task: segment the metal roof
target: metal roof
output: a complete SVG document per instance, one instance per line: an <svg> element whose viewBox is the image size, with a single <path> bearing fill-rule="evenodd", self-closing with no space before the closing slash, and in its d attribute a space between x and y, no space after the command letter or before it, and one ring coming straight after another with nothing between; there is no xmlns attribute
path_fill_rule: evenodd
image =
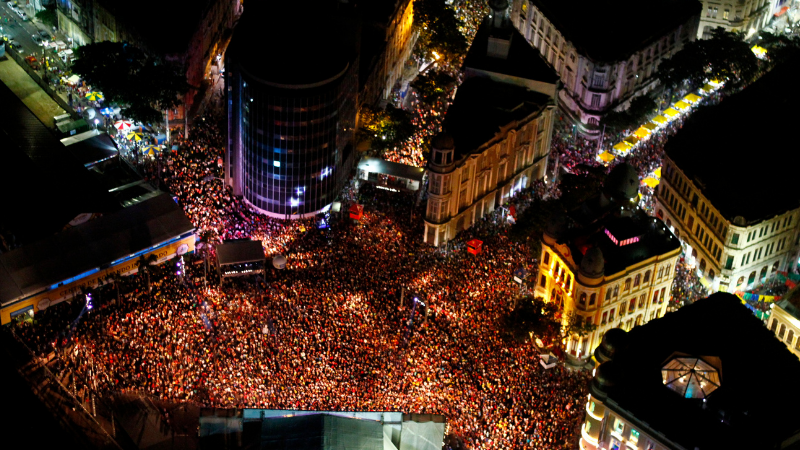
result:
<svg viewBox="0 0 800 450"><path fill-rule="evenodd" d="M262 242L257 240L235 240L233 241L227 241L216 247L217 258L220 265L238 264L248 262L265 261L265 255Z"/></svg>
<svg viewBox="0 0 800 450"><path fill-rule="evenodd" d="M192 231L194 227L178 204L166 193L113 213L67 229L49 237L0 255L0 304L6 304L35 294L63 281L92 270Z"/></svg>
<svg viewBox="0 0 800 450"><path fill-rule="evenodd" d="M364 170L368 172L380 173L400 178L409 179L417 181L422 181L424 172L424 168L416 167L399 163L397 163L374 157L363 157L358 165L358 170Z"/></svg>

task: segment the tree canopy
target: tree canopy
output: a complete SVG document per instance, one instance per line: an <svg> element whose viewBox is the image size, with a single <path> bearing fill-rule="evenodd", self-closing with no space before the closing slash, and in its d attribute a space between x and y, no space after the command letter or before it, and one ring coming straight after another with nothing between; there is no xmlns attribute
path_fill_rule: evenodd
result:
<svg viewBox="0 0 800 450"><path fill-rule="evenodd" d="M602 121L603 125L619 131L633 127L644 122L650 115L656 111L658 104L656 100L649 95L641 95L631 100L630 105L625 111L614 111L605 115Z"/></svg>
<svg viewBox="0 0 800 450"><path fill-rule="evenodd" d="M467 41L460 29L463 25L462 21L456 17L454 10L446 5L444 0L414 0L414 25L419 30L418 47L426 53L434 51L448 61L466 53L468 48Z"/></svg>
<svg viewBox="0 0 800 450"><path fill-rule="evenodd" d="M760 70L758 60L745 40L743 33L729 32L721 28L712 29L712 38L688 43L671 58L661 62L658 68L658 78L666 88L676 88L686 81L695 86L699 86L708 78L727 80L726 87L731 88L741 87L750 83L756 78Z"/></svg>
<svg viewBox="0 0 800 450"><path fill-rule="evenodd" d="M361 128L359 131L360 138L371 141L371 149L382 150L400 144L412 136L415 130L411 120L411 115L406 111L389 105L384 109L380 109L367 106L363 106L359 112L360 116Z"/></svg>
<svg viewBox="0 0 800 450"><path fill-rule="evenodd" d="M420 95L423 102L430 104L434 103L438 99L447 92L448 86L455 82L455 78L442 71L436 71L429 74L421 74L411 82L411 87L415 89Z"/></svg>
<svg viewBox="0 0 800 450"><path fill-rule="evenodd" d="M503 327L506 333L506 337L521 342L526 341L529 337L531 333L545 341L552 341L560 332L560 324L555 317L559 307L552 302L547 303L540 297L525 297L518 301L514 310L508 313L503 319Z"/></svg>
<svg viewBox="0 0 800 450"><path fill-rule="evenodd" d="M179 95L185 93L188 87L185 76L181 68L147 55L141 50L126 43L117 43L105 41L79 47L76 51L76 59L71 68L95 89L103 93L108 103L122 107L122 116L146 123L155 123L163 120L163 111L179 105Z"/></svg>

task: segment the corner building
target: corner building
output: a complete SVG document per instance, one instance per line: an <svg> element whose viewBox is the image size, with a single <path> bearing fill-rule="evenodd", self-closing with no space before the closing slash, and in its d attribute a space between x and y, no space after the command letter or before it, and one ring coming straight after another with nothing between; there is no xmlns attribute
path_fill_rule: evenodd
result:
<svg viewBox="0 0 800 450"><path fill-rule="evenodd" d="M628 330L663 316L667 307L674 275L674 268L680 254L681 247L678 240L660 220L648 216L637 206L639 179L636 170L629 164L616 165L607 178L602 193L568 214L557 213L550 217L544 234L538 279L534 295L559 304L565 318L574 315L577 322L595 324L596 330L583 336L575 335L566 336L567 352L580 358L588 356L599 345L604 333L615 328Z"/></svg>
<svg viewBox="0 0 800 450"><path fill-rule="evenodd" d="M657 216L666 222L683 243L688 263L694 265L703 282L714 290L731 292L752 290L767 282L780 271L797 271L800 252L800 194L796 187L797 168L800 163L800 154L795 151L783 151L777 160L765 155L753 155L752 148L787 149L797 148L795 140L790 134L774 133L765 136L760 130L736 126L743 114L749 114L757 108L767 111L783 111L770 124L777 129L792 129L800 118L798 110L786 107L800 101L800 92L792 89L777 95L773 87L793 83L800 66L800 61L789 61L778 66L748 87L717 105L702 109L693 114L679 131L666 143L661 180L655 194ZM752 182L737 178L734 174L742 174L746 177L763 174L765 182Z"/></svg>
<svg viewBox="0 0 800 450"><path fill-rule="evenodd" d="M800 402L800 393L795 389L780 389L780 395L767 394L753 386L753 355L773 372L791 380L800 375L800 360L770 333L759 319L732 294L716 293L629 332L617 329L608 332L594 354L599 366L595 369L585 405L585 416L578 448L585 450L793 449L800 438L796 417L787 406Z"/></svg>
<svg viewBox="0 0 800 450"><path fill-rule="evenodd" d="M225 182L255 210L275 218L297 218L310 217L329 208L341 190L352 170L358 82L357 30L345 11L327 11L322 7L301 16L294 5L262 10L255 4L245 12L226 55L228 107L228 149L225 162ZM259 50L265 41L277 44L267 59ZM262 27L266 19L275 20L276 26Z"/></svg>
<svg viewBox="0 0 800 450"><path fill-rule="evenodd" d="M558 76L512 26L506 15L507 0L490 1L494 13L479 28L462 68L465 80L460 86L444 122L445 131L433 139L431 157L428 164L428 196L425 220L424 242L438 246L454 238L460 231L468 228L485 216L508 202L518 193L546 175L554 122L558 89Z"/></svg>

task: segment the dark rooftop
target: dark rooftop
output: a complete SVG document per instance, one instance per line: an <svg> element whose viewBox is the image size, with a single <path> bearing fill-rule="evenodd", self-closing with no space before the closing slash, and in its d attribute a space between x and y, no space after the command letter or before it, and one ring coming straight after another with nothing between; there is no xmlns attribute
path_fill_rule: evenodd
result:
<svg viewBox="0 0 800 450"><path fill-rule="evenodd" d="M263 421L262 425L261 448L273 450L347 450L351 449L366 450L384 450L383 424L377 421L343 417L326 414L314 414L290 417L274 418Z"/></svg>
<svg viewBox="0 0 800 450"><path fill-rule="evenodd" d="M717 293L630 331L626 337L627 345L618 350L612 361L613 386L603 388L609 399L650 427L684 448L706 450L718 449L779 448L782 441L800 432L794 407L800 402L800 391L792 387L793 381L800 377L800 361L735 296L725 293ZM696 356L718 357L721 364L721 386L709 394L705 404L699 399L685 399L663 385L661 368L674 351ZM771 387L767 387L768 380L778 381Z"/></svg>
<svg viewBox="0 0 800 450"><path fill-rule="evenodd" d="M0 300L2 304L35 294L55 284L186 233L195 229L179 205L167 193L121 210L73 227L39 241L0 255Z"/></svg>
<svg viewBox="0 0 800 450"><path fill-rule="evenodd" d="M578 50L597 62L612 62L624 60L648 43L663 36L685 22L694 15L700 15L702 4L696 0L648 0L645 4L638 0L577 0L573 1L555 0L530 0Z"/></svg>
<svg viewBox="0 0 800 450"><path fill-rule="evenodd" d="M69 140L73 138L65 138L60 141L67 146L67 150L82 164L86 167L93 165L101 161L114 157L118 155L118 149L112 138L108 134L92 131L81 134L88 135L81 138L83 139Z"/></svg>
<svg viewBox="0 0 800 450"><path fill-rule="evenodd" d="M737 216L742 216L750 223L769 218L800 206L800 192L797 188L797 169L800 165L800 152L796 151L796 138L791 132L800 120L800 110L796 107L800 100L800 90L794 87L800 70L800 60L792 60L777 67L741 92L729 97L717 105L704 107L692 114L680 130L666 142L665 150L668 156L695 184L715 207L731 222ZM760 113L766 113L762 126L742 126Z"/></svg>
<svg viewBox="0 0 800 450"><path fill-rule="evenodd" d="M258 240L230 240L221 244L216 247L217 257L220 265L238 264L248 262L262 261L266 260L262 242Z"/></svg>
<svg viewBox="0 0 800 450"><path fill-rule="evenodd" d="M343 4L318 0L307 2L273 1L248 3L236 28L228 52L251 75L264 81L289 85L311 84L326 80L340 73L350 64L355 61L357 36L360 30L354 21L355 16L350 8Z"/></svg>
<svg viewBox="0 0 800 450"><path fill-rule="evenodd" d="M604 259L604 274L609 275L617 273L628 267L657 255L661 255L680 249L680 242L666 227L660 220L649 216L638 208L630 216L620 217L610 213L584 227L578 227L570 229L561 241L566 242L569 246L576 265L580 266L583 256L589 248L595 246L601 249ZM607 235L606 230L616 239L616 243ZM629 239L632 241L622 242Z"/></svg>
<svg viewBox="0 0 800 450"><path fill-rule="evenodd" d="M389 175L401 178L422 181L424 170L423 168L408 165L389 161L380 158L370 157L363 157L358 165L358 168L366 171Z"/></svg>
<svg viewBox="0 0 800 450"><path fill-rule="evenodd" d="M463 66L464 70L470 68L478 70L498 73L528 80L533 80L551 84L556 84L560 78L556 72L512 25L505 30L493 28L488 18L480 26L464 61ZM489 56L487 52L489 44L489 40L493 36L510 38L509 54L505 59Z"/></svg>
<svg viewBox="0 0 800 450"><path fill-rule="evenodd" d="M453 103L448 109L443 128L453 137L455 144L456 159L475 150L495 137L501 128L542 110L552 102L551 97L519 86L496 82L487 78L474 77L466 80L459 88Z"/></svg>
<svg viewBox="0 0 800 450"><path fill-rule="evenodd" d="M0 197L0 223L17 238L17 243L26 243L57 232L78 215L84 213L106 213L118 210L122 207L64 146L48 128L44 126L5 84L0 83L0 103L4 104L0 111L0 137L2 141L2 166L6 169L0 179L0 188L5 194Z"/></svg>

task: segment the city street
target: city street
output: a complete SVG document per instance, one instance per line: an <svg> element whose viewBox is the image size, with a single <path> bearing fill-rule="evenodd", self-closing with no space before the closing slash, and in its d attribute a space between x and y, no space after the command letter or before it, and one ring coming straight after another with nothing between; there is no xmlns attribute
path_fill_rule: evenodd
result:
<svg viewBox="0 0 800 450"><path fill-rule="evenodd" d="M57 56L49 46L46 48L37 44L33 39L33 35L41 31L45 31L52 37L54 34L53 29L48 27L36 19L31 20L29 13L29 19L25 21L4 2L0 3L0 26L2 26L2 35L8 37L7 46L10 41L16 41L14 48L19 53L25 56L33 55L40 61L45 54L51 57L51 64L55 61L56 66L63 70L66 69L66 65ZM57 34L57 40L69 44L64 36Z"/></svg>

